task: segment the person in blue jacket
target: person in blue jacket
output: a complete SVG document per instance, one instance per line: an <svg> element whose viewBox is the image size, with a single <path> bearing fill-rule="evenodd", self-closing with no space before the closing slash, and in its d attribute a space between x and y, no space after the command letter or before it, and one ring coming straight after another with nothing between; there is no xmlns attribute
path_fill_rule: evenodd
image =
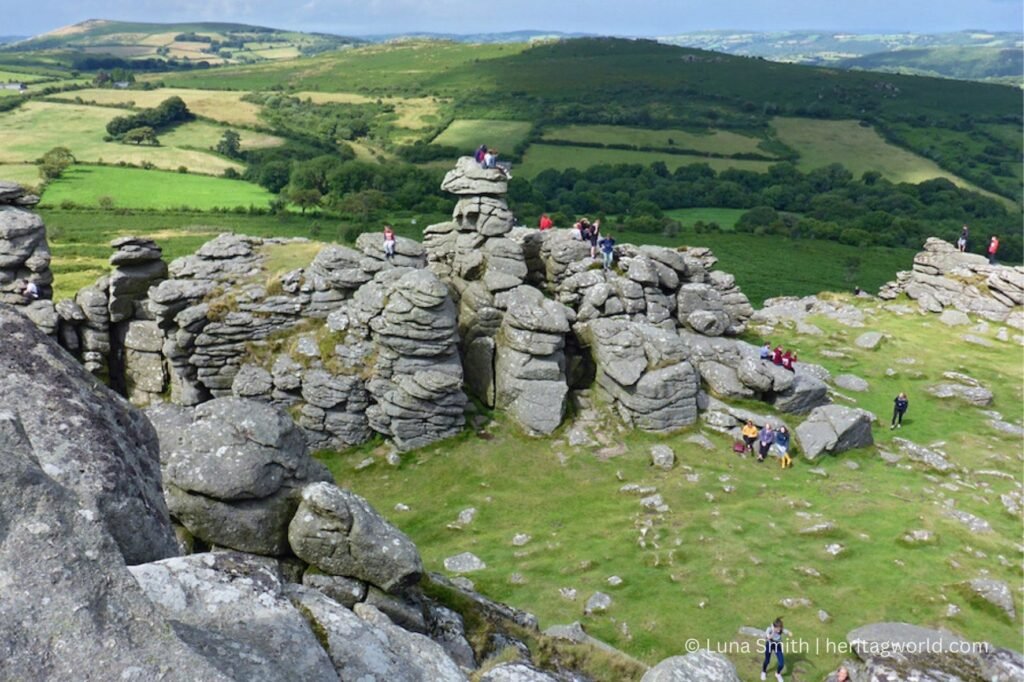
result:
<svg viewBox="0 0 1024 682"><path fill-rule="evenodd" d="M609 235L607 235L598 242L602 253L603 261L603 266L605 270L610 270L614 260L614 252L615 240Z"/></svg>
<svg viewBox="0 0 1024 682"><path fill-rule="evenodd" d="M758 462L763 462L775 440L775 432L772 428L770 423L766 423L759 433L758 441L759 445Z"/></svg>
<svg viewBox="0 0 1024 682"><path fill-rule="evenodd" d="M891 426L891 429L901 428L902 426L903 417L909 406L909 402L906 393L902 392L894 399L894 408Z"/></svg>
<svg viewBox="0 0 1024 682"><path fill-rule="evenodd" d="M771 448L771 453L780 458L780 463L782 468L791 467L792 459L788 452L790 444L790 434L786 426L782 425L775 433L774 442Z"/></svg>

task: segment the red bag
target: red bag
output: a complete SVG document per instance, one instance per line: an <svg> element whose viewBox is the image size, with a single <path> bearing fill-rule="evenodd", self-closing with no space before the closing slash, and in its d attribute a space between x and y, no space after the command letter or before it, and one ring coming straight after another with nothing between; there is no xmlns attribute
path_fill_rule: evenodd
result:
<svg viewBox="0 0 1024 682"><path fill-rule="evenodd" d="M742 453L746 451L746 447L745 443L741 441L738 441L733 444L732 448L734 452L738 453Z"/></svg>

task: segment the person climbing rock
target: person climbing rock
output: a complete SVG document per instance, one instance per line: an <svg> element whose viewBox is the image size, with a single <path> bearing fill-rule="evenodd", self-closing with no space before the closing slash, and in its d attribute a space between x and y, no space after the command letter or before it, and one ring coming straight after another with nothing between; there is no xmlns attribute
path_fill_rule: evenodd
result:
<svg viewBox="0 0 1024 682"><path fill-rule="evenodd" d="M908 409L909 403L906 393L902 392L894 399L894 408L891 426L891 429L901 428L904 415Z"/></svg>
<svg viewBox="0 0 1024 682"><path fill-rule="evenodd" d="M603 268L606 270L610 270L614 261L614 253L615 241L611 235L607 235L598 242L602 253L603 263Z"/></svg>

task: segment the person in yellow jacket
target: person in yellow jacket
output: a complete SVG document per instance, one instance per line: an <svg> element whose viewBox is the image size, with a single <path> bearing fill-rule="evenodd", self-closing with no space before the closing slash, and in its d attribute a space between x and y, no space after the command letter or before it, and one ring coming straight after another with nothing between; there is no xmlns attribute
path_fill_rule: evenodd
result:
<svg viewBox="0 0 1024 682"><path fill-rule="evenodd" d="M746 450L753 454L754 452L754 443L758 440L759 430L749 418L741 430L741 434Z"/></svg>

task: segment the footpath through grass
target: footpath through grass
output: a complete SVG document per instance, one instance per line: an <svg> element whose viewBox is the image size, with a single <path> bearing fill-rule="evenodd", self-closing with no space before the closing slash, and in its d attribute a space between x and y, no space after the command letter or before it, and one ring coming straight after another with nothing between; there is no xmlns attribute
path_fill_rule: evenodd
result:
<svg viewBox="0 0 1024 682"><path fill-rule="evenodd" d="M683 652L687 638L729 653L743 679L756 679L762 659L753 640L737 633L741 626L763 629L779 615L806 649L787 655L786 679L801 682L821 680L843 660L846 632L869 622L897 620L950 629L969 638L1020 647L1020 627L966 596L961 583L984 574L1019 587L1021 521L1004 511L998 496L1015 489L1021 482L1021 440L990 429L981 410L932 398L921 390L951 368L971 374L993 389L996 408L1019 421L1021 363L1020 346L994 340L995 325L983 333L996 347L984 349L961 342L958 333L938 329L936 317L903 316L872 308L869 328L888 334L879 351L857 350L852 340L863 331L815 320L828 336L798 341L791 332L779 332L771 339L800 347L802 359L819 360L833 372L854 371L870 381L871 390L854 398L885 420L895 392L908 390L912 404L901 436L923 444L939 441L962 472L938 477L911 463L885 464L874 447L826 458L811 465L799 458L787 471L732 454L729 440L709 431L711 452L685 440L700 427L662 438L610 426L599 434L607 443L624 445L625 455L598 458L595 448L569 446L564 429L548 439L528 438L501 417L479 430L403 456L398 468L385 464L386 447L372 445L343 453L321 453L341 484L363 495L417 542L428 570L443 571L443 558L468 550L483 559L488 568L468 575L482 593L538 614L542 627L579 620L589 632L651 664ZM620 491L628 483L654 487L672 511L661 515L644 510L637 495ZM993 532L977 535L944 513L948 504L977 515L991 523ZM650 467L649 447L657 442L673 447L679 463L668 473ZM611 595L614 603L605 614L584 615L584 602L597 590ZM936 541L911 548L900 539L908 529L932 530ZM476 518L462 530L449 527L462 509L476 508ZM886 424L875 427L876 440L887 449L892 437ZM849 358L836 360L819 355L825 347L846 352ZM825 521L834 526L822 532L801 532ZM1022 608L1020 591L1011 588L1018 613ZM373 466L356 468L368 455L375 459ZM512 543L518 533L529 536L525 543ZM800 420L791 415L784 417L793 428ZM572 600L559 591L575 589Z"/></svg>

